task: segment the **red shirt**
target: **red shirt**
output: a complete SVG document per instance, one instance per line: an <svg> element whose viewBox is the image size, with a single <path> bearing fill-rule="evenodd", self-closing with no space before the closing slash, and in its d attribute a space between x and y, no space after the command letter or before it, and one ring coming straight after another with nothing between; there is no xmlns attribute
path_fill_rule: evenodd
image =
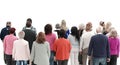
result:
<svg viewBox="0 0 120 65"><path fill-rule="evenodd" d="M56 51L56 60L68 60L70 55L71 45L69 41L70 40L68 40L64 38L61 38L57 39L54 43L53 49L55 53Z"/></svg>

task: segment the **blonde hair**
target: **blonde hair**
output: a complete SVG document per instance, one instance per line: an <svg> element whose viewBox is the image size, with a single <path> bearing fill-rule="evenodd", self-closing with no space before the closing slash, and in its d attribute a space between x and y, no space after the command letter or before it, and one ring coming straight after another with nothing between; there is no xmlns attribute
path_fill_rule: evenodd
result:
<svg viewBox="0 0 120 65"><path fill-rule="evenodd" d="M117 37L118 35L117 36L117 31L114 29L113 28L110 32L110 37Z"/></svg>

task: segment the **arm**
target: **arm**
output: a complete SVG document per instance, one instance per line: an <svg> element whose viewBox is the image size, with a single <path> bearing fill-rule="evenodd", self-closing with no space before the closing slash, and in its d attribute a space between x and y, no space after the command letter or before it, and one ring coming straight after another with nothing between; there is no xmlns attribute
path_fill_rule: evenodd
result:
<svg viewBox="0 0 120 65"><path fill-rule="evenodd" d="M30 61L30 54L29 45L27 41L27 44L26 49L28 58Z"/></svg>
<svg viewBox="0 0 120 65"><path fill-rule="evenodd" d="M95 39L91 38L90 43L88 49L88 56L91 56L93 49L94 40Z"/></svg>
<svg viewBox="0 0 120 65"><path fill-rule="evenodd" d="M31 53L31 60L30 58L31 62L34 60L35 54L35 42L33 42Z"/></svg>
<svg viewBox="0 0 120 65"><path fill-rule="evenodd" d="M108 40L109 39L105 39L107 40L107 45L106 49L107 53L107 62L110 62L110 46Z"/></svg>
<svg viewBox="0 0 120 65"><path fill-rule="evenodd" d="M118 57L119 57L120 45L120 39L118 39L118 44L117 49Z"/></svg>
<svg viewBox="0 0 120 65"><path fill-rule="evenodd" d="M47 50L48 56L50 59L50 46L48 42L47 43Z"/></svg>
<svg viewBox="0 0 120 65"><path fill-rule="evenodd" d="M82 34L80 41L80 52L82 52L83 46L83 42L84 44L83 40L84 42L83 36Z"/></svg>
<svg viewBox="0 0 120 65"><path fill-rule="evenodd" d="M6 37L3 41L4 52L5 54L6 48Z"/></svg>
<svg viewBox="0 0 120 65"><path fill-rule="evenodd" d="M16 49L15 46L16 48L15 43L14 41L13 45L12 56L13 59L15 59L15 53Z"/></svg>

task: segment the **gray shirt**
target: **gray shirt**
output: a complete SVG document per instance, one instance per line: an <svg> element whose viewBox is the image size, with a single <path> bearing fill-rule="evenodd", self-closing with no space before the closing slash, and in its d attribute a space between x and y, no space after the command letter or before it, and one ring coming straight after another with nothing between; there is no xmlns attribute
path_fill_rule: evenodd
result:
<svg viewBox="0 0 120 65"><path fill-rule="evenodd" d="M40 65L49 65L50 51L50 47L48 42L44 42L44 44L39 44L35 41L36 42L33 42L31 54L31 59L35 64Z"/></svg>

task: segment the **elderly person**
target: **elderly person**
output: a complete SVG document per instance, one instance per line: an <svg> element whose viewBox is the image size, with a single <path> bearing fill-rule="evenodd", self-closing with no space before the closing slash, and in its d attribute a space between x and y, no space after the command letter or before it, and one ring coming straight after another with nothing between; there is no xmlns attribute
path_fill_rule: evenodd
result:
<svg viewBox="0 0 120 65"><path fill-rule="evenodd" d="M16 65L27 65L27 62L30 58L30 53L28 41L24 40L25 33L22 31L21 30L18 34L19 38L18 40L14 41L13 47L12 58L16 61Z"/></svg>
<svg viewBox="0 0 120 65"><path fill-rule="evenodd" d="M100 27L99 26L96 30L97 34L93 36L92 37L90 41L89 48L88 47L88 52L89 60L92 60L92 64L95 65L97 65L102 64L100 65L105 65L107 64L105 63L110 61L110 53L109 42L107 36L103 35L102 32L103 29ZM92 59L91 57L92 55Z"/></svg>

